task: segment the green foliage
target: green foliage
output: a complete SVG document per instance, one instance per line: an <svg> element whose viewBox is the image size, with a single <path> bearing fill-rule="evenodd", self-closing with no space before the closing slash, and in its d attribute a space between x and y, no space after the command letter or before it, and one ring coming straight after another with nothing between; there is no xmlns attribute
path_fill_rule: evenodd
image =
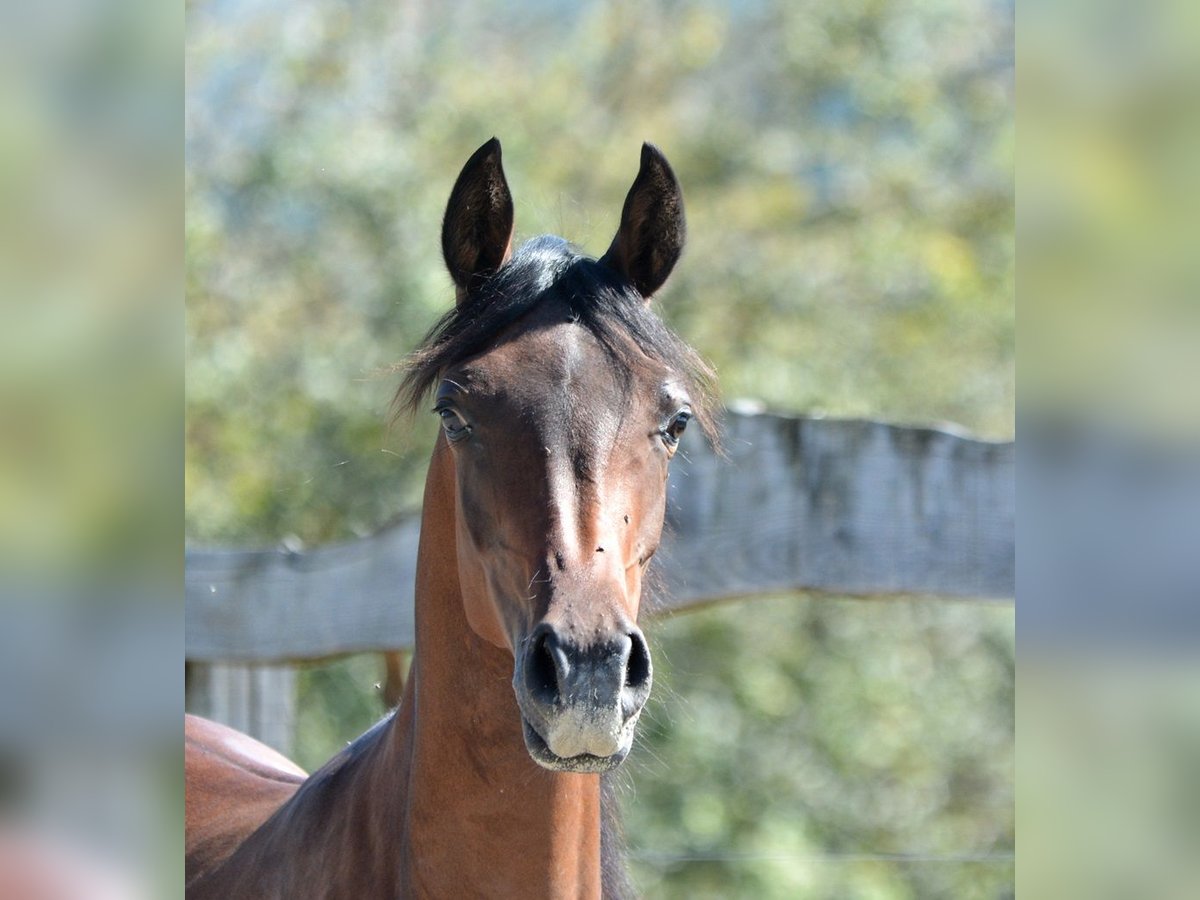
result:
<svg viewBox="0 0 1200 900"><path fill-rule="evenodd" d="M283 5L194 4L189 11L189 108L187 200L189 531L199 540L275 540L291 533L310 543L369 530L415 498L426 443L385 432L392 380L383 373L417 342L452 297L437 248L440 214L458 166L491 133L501 135L521 234L557 231L597 253L607 247L644 138L665 149L685 188L691 225L689 250L660 300L667 317L717 364L727 396L754 396L789 410L955 422L993 435L1012 431L1011 22L1003 9L980 3L583 4L503 13L499 4L477 4L469 16L456 8L364 2L350 6L302 2Z"/></svg>
<svg viewBox="0 0 1200 900"><path fill-rule="evenodd" d="M1012 6L995 0L668 2L433 3L199 0L188 5L186 521L190 540L209 543L320 542L366 532L417 504L435 422L429 416L388 426L394 364L453 300L437 246L442 207L462 161L491 134L501 137L521 237L551 230L598 254L608 245L644 139L659 144L674 164L688 199L689 249L658 302L667 319L717 366L726 397L753 396L784 410L926 422L949 420L995 437L1011 435L1013 396ZM659 625L655 711L645 723L628 822L638 878L652 896L995 897L1011 887L1011 607L925 602L854 603L790 598L700 611ZM382 665L368 657L302 672L299 759L311 767L376 718ZM976 862L901 862L861 857L908 853L923 857L987 857Z"/></svg>
<svg viewBox="0 0 1200 900"><path fill-rule="evenodd" d="M295 761L309 772L314 771L326 762L332 754L377 722L384 713L381 688L385 672L381 658L376 655L355 655L337 663L305 666L300 671L297 712Z"/></svg>
<svg viewBox="0 0 1200 900"><path fill-rule="evenodd" d="M1012 609L941 600L848 601L831 598L782 597L725 605L672 618L651 628L656 666L654 699L641 724L626 812L636 874L650 897L998 897L1013 880L1013 806L1011 761L1013 680Z"/></svg>

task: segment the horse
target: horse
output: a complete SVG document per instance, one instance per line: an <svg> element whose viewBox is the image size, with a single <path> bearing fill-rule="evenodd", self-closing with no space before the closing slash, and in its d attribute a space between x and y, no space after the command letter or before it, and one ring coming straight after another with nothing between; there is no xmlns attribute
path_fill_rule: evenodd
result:
<svg viewBox="0 0 1200 900"><path fill-rule="evenodd" d="M652 683L652 658L638 620L644 576L663 534L668 465L692 421L716 440L715 376L711 368L652 311L650 302L681 256L686 230L681 186L662 152L646 143L611 246L596 260L557 236L539 236L513 250L513 203L501 161L501 144L493 137L468 159L451 191L440 234L444 260L455 287L455 302L405 364L396 411L414 413L431 394L440 424L424 492L415 592L415 650L400 707L310 776L245 734L190 716L185 725L187 896L191 898L537 897L569 898L622 897L630 892L620 862L610 774L627 756Z"/></svg>

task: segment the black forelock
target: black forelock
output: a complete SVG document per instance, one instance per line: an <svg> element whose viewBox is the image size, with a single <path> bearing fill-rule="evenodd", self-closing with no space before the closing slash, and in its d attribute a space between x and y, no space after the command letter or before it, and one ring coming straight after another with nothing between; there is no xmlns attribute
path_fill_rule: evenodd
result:
<svg viewBox="0 0 1200 900"><path fill-rule="evenodd" d="M590 330L626 379L647 357L663 363L687 383L694 417L715 444L718 438L714 371L702 358L663 323L634 288L611 268L581 253L564 239L547 235L528 240L499 271L473 285L461 302L442 317L402 365L405 375L394 400L397 412L414 412L447 369L491 347L508 327L544 303L564 303L573 319Z"/></svg>

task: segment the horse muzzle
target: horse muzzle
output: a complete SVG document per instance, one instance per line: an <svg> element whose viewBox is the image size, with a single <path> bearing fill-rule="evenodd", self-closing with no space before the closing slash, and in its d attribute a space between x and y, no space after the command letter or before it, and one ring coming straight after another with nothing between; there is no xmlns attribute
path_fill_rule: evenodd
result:
<svg viewBox="0 0 1200 900"><path fill-rule="evenodd" d="M628 630L582 646L544 622L537 626L525 642L514 671L514 687L522 716L526 746L533 760L549 770L587 773L602 772L615 768L629 754L637 721L650 692L652 677L651 658L641 631L633 625Z"/></svg>

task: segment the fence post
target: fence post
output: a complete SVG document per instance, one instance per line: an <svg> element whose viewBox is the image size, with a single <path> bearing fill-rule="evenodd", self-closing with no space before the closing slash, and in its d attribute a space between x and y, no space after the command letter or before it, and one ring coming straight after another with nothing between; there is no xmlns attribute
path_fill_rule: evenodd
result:
<svg viewBox="0 0 1200 900"><path fill-rule="evenodd" d="M236 665L220 663L188 662L187 667L185 707L188 711L228 725L257 739L287 756L291 755L294 743L296 702L296 673L293 667L285 665Z"/></svg>

